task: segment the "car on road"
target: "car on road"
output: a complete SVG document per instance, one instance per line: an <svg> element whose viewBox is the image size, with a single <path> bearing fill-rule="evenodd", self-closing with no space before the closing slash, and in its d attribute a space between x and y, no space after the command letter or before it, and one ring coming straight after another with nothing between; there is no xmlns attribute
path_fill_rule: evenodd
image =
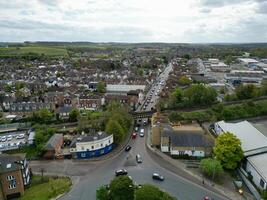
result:
<svg viewBox="0 0 267 200"><path fill-rule="evenodd" d="M155 180L164 181L164 177L161 175L157 173L153 173L152 176L153 179Z"/></svg>
<svg viewBox="0 0 267 200"><path fill-rule="evenodd" d="M126 153L127 152L131 150L131 146L129 145L127 145L125 149Z"/></svg>
<svg viewBox="0 0 267 200"><path fill-rule="evenodd" d="M115 171L115 175L118 176L127 175L128 173L126 169L120 169Z"/></svg>
<svg viewBox="0 0 267 200"><path fill-rule="evenodd" d="M135 139L137 137L137 133L134 132L132 135L132 139Z"/></svg>
<svg viewBox="0 0 267 200"><path fill-rule="evenodd" d="M136 158L137 163L142 163L142 159L140 154L138 154L137 153Z"/></svg>
<svg viewBox="0 0 267 200"><path fill-rule="evenodd" d="M140 134L139 132L140 137L144 137L144 129L140 129Z"/></svg>

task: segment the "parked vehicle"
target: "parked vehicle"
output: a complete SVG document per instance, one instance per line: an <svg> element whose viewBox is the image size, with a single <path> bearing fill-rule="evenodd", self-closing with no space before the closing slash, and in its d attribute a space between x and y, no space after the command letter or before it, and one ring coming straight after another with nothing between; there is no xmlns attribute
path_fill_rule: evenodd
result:
<svg viewBox="0 0 267 200"><path fill-rule="evenodd" d="M164 181L164 177L161 175L157 173L153 173L152 178L155 180Z"/></svg>
<svg viewBox="0 0 267 200"><path fill-rule="evenodd" d="M13 140L12 139L12 135L8 135L6 139L7 139L7 141Z"/></svg>
<svg viewBox="0 0 267 200"><path fill-rule="evenodd" d="M127 175L128 173L126 169L120 169L115 171L115 175L118 176Z"/></svg>
<svg viewBox="0 0 267 200"><path fill-rule="evenodd" d="M142 132L139 133L140 137L144 137L144 133Z"/></svg>
<svg viewBox="0 0 267 200"><path fill-rule="evenodd" d="M131 150L131 146L129 145L127 145L125 149L126 153L127 152Z"/></svg>
<svg viewBox="0 0 267 200"><path fill-rule="evenodd" d="M138 154L137 153L136 158L137 163L142 163L142 159L140 154Z"/></svg>
<svg viewBox="0 0 267 200"><path fill-rule="evenodd" d="M24 134L20 134L16 136L16 139L22 139L26 136Z"/></svg>

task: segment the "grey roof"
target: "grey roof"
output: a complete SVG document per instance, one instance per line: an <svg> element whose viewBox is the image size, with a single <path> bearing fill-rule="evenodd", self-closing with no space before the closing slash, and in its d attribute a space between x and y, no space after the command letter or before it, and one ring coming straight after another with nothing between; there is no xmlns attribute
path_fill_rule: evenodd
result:
<svg viewBox="0 0 267 200"><path fill-rule="evenodd" d="M169 137L171 142L172 146L187 147L210 147L214 146L214 142L205 137L205 136L198 131L178 131L168 130L164 130L162 134L163 137Z"/></svg>
<svg viewBox="0 0 267 200"><path fill-rule="evenodd" d="M16 154L12 155L6 154L0 154L0 174L4 173L18 170L22 169L22 165L19 163L24 160L26 156L25 154Z"/></svg>
<svg viewBox="0 0 267 200"><path fill-rule="evenodd" d="M96 133L84 135L79 135L75 137L70 146L71 147L73 148L77 146L76 145L77 142L80 143L94 141L103 139L111 135L107 134L109 133L103 132L98 132Z"/></svg>
<svg viewBox="0 0 267 200"><path fill-rule="evenodd" d="M247 158L248 161L254 168L262 177L262 179L263 177L266 183L267 181L267 153L263 153L265 154L262 154L251 156Z"/></svg>
<svg viewBox="0 0 267 200"><path fill-rule="evenodd" d="M242 148L244 152L245 156L253 155L258 153L267 152L267 137L265 136L251 124L247 121L245 121L234 123L227 123L223 121L220 121L216 123L221 128L223 132L228 132L232 133L237 136L236 137L240 139Z"/></svg>
<svg viewBox="0 0 267 200"><path fill-rule="evenodd" d="M46 144L44 148L46 150L54 150L56 145L57 145L59 141L63 138L63 134L55 134L51 137L50 138Z"/></svg>
<svg viewBox="0 0 267 200"><path fill-rule="evenodd" d="M59 113L70 113L73 108L72 106L64 106L59 108Z"/></svg>
<svg viewBox="0 0 267 200"><path fill-rule="evenodd" d="M133 90L140 90L144 91L146 86L147 85L117 85L107 84L106 88L107 92L124 92L126 93Z"/></svg>

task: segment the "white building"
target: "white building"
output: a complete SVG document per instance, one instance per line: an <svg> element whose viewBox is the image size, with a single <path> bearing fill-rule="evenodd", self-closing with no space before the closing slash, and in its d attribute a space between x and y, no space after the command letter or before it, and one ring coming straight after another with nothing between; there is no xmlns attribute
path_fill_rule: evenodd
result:
<svg viewBox="0 0 267 200"><path fill-rule="evenodd" d="M248 178L253 181L254 184L260 189L266 189L267 183L267 137L265 136L252 125L248 121L244 121L235 123L228 123L221 121L214 124L214 129L216 134L219 135L224 132L228 132L233 133L236 137L240 139L242 148L244 152L245 159L243 162L242 167L245 171Z"/></svg>
<svg viewBox="0 0 267 200"><path fill-rule="evenodd" d="M110 135L104 132L99 132L95 134L86 135L82 135L74 139L74 140L70 146L71 146L70 151L74 156L75 158L80 159L95 157L96 157L109 153L113 148L113 135Z"/></svg>

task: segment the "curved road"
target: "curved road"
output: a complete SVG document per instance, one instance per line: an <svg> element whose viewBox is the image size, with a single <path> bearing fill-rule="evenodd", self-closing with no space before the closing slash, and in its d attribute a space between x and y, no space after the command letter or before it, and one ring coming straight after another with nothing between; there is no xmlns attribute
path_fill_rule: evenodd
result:
<svg viewBox="0 0 267 200"><path fill-rule="evenodd" d="M100 186L109 183L114 177L114 173L116 169L124 168L128 170L128 174L139 184L150 183L158 186L162 189L168 192L180 200L201 200L206 195L213 198L215 200L221 200L226 199L198 185L183 178L168 170L161 166L163 161L150 153L147 149L145 143L145 138L138 137L134 140L131 140L130 145L131 143L132 149L128 152L122 152L112 158L108 160L99 162L98 166L93 169L87 174L80 178L74 185L71 191L59 199L64 200L91 200L95 199L96 193L96 189ZM157 172L164 176L165 180L162 182L152 180L152 172ZM135 156L139 153L142 157L144 163L137 164L135 160ZM147 132L147 129L144 131Z"/></svg>

